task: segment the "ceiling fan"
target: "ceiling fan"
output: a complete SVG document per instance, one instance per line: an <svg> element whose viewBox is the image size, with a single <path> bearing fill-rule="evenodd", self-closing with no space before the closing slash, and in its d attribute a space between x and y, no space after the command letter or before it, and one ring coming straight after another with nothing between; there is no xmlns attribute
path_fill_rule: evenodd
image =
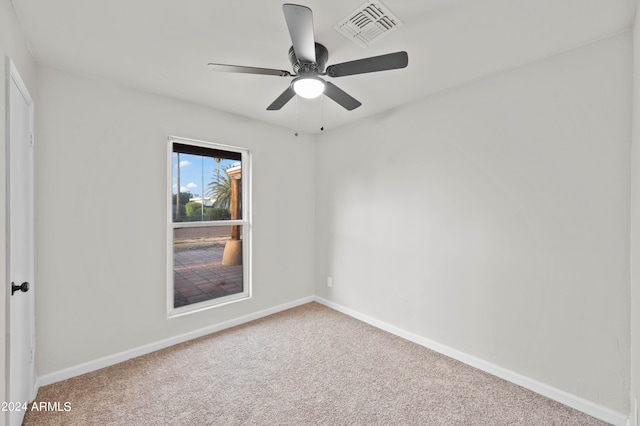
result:
<svg viewBox="0 0 640 426"><path fill-rule="evenodd" d="M283 11L293 45L289 50L289 59L293 67L293 74L285 70L223 64L209 63L208 67L213 71L267 75L285 77L295 77L287 89L272 103L268 106L266 110L280 110L295 94L307 98L314 98L319 96L323 93L349 111L361 106L360 102L330 82L324 80L319 76L338 77L403 68L408 65L408 54L404 51L346 62L325 67L329 55L326 47L314 41L313 17L311 9L305 6L293 4L283 4Z"/></svg>

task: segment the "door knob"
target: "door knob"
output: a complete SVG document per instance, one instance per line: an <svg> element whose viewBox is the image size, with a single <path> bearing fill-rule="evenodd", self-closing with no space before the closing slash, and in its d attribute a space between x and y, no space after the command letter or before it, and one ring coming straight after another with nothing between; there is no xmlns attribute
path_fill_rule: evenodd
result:
<svg viewBox="0 0 640 426"><path fill-rule="evenodd" d="M12 285L11 292L12 295L17 291L19 290L23 292L27 292L28 291L30 286L28 282L24 282L20 285L16 285L13 281L11 284Z"/></svg>

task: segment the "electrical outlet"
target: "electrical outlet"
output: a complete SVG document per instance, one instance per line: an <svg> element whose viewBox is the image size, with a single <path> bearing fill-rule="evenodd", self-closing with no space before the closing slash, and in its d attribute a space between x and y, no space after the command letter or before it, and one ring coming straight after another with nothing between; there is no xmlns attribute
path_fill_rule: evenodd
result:
<svg viewBox="0 0 640 426"><path fill-rule="evenodd" d="M331 277L327 277L327 283L328 287L333 287L333 281Z"/></svg>

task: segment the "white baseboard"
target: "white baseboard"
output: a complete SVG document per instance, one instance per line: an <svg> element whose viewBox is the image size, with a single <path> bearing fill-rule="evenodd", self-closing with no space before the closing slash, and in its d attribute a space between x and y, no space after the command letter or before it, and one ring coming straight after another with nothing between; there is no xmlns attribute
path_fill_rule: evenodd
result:
<svg viewBox="0 0 640 426"><path fill-rule="evenodd" d="M476 368L542 395L570 407L596 418L617 426L630 426L630 419L625 415L587 400L550 386L455 349L368 316L354 310L316 296L314 300L321 304L378 328L393 334Z"/></svg>
<svg viewBox="0 0 640 426"><path fill-rule="evenodd" d="M52 373L38 377L36 381L36 390L41 387L107 367L121 362L200 337L252 321L289 309L314 301L314 297L310 296L280 305L206 327L122 352L101 358Z"/></svg>

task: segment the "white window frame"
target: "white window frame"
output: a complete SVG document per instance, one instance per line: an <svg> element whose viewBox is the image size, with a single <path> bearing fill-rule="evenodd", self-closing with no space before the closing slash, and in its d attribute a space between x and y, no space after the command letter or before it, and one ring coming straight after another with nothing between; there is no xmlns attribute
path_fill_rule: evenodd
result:
<svg viewBox="0 0 640 426"><path fill-rule="evenodd" d="M173 136L169 136L168 141L168 159L167 212L167 317L172 318L201 311L251 298L252 281L251 276L251 192L251 156L248 149L216 143ZM174 306L174 254L173 249L174 229L192 227L229 226L242 225L243 287L242 292L176 308ZM190 145L206 148L228 151L241 154L242 174L242 219L236 220L225 220L194 222L173 222L172 197L173 189L173 155L174 143Z"/></svg>

